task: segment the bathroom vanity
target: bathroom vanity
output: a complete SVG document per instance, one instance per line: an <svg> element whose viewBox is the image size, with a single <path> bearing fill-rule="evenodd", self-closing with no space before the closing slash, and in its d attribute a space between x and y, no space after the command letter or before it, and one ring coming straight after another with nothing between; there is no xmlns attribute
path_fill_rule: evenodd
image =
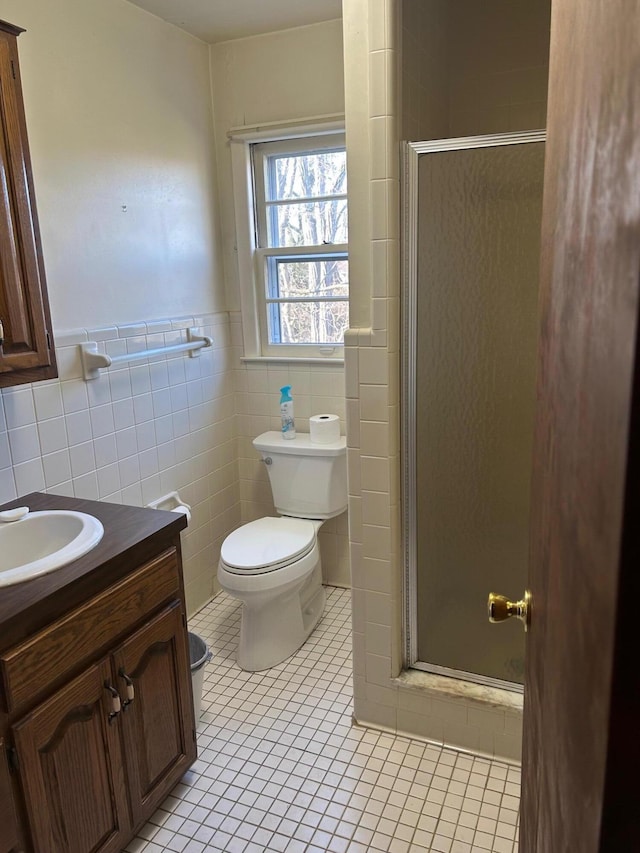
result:
<svg viewBox="0 0 640 853"><path fill-rule="evenodd" d="M2 508L24 505L32 510L55 509L77 510L97 517L104 526L104 537L93 550L72 563L40 578L0 589L0 853L78 853L120 851L171 790L196 757L196 748L179 535L186 524L184 515L34 493Z"/></svg>

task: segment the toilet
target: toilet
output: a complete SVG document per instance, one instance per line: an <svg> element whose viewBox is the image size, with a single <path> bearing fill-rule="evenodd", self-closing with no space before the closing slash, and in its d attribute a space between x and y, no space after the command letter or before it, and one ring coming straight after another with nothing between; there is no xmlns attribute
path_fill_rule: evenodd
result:
<svg viewBox="0 0 640 853"><path fill-rule="evenodd" d="M324 521L345 511L347 506L346 445L345 437L330 444L313 444L308 434L297 433L294 439L284 440L280 432L271 431L259 435L253 442L267 468L278 517L264 517L241 526L226 537L222 545L217 577L222 589L243 603L237 661L242 670L257 671L273 667L291 656L307 639L321 618L325 603L321 563L317 534Z"/></svg>

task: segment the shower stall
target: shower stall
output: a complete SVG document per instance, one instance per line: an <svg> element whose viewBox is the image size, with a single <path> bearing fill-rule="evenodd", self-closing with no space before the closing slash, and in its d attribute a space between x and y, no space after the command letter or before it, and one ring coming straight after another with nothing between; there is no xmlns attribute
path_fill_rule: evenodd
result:
<svg viewBox="0 0 640 853"><path fill-rule="evenodd" d="M544 151L544 132L528 132L406 143L404 155L403 386L403 503L405 558L405 666L487 685L522 691L524 636L521 624L489 625L486 599L491 590L518 599L526 586L538 320L537 308Z"/></svg>

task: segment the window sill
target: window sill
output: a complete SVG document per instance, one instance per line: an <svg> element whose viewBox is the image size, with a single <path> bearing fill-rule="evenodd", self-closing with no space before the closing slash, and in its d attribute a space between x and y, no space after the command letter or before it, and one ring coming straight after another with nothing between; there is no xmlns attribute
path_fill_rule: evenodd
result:
<svg viewBox="0 0 640 853"><path fill-rule="evenodd" d="M256 356L254 357L241 357L240 361L244 363L273 363L302 364L331 366L344 366L344 358L335 358L284 356Z"/></svg>

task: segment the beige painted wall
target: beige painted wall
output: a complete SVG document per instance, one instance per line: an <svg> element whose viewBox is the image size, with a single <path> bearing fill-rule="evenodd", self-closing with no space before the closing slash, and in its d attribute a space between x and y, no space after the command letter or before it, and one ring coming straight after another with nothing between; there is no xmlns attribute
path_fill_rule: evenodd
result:
<svg viewBox="0 0 640 853"><path fill-rule="evenodd" d="M402 101L402 138L414 141L443 138L449 134L449 106L447 52L448 0L404 0L402 7Z"/></svg>
<svg viewBox="0 0 640 853"><path fill-rule="evenodd" d="M413 141L538 129L545 126L549 44L550 0L481 0L402 0L402 58L401 62L402 112L402 138Z"/></svg>
<svg viewBox="0 0 640 853"><path fill-rule="evenodd" d="M216 44L210 47L211 67L211 84L215 122L215 142L218 165L223 254L228 310L240 310L240 300L235 245L235 210L232 186L230 153L227 133L233 127L258 125L262 123L302 119L306 117L344 112L344 92L342 46L342 22L339 20Z"/></svg>
<svg viewBox="0 0 640 853"><path fill-rule="evenodd" d="M507 4L501 0L456 0L449 4L448 21L449 136L460 136L539 129L545 127L548 71L550 16L550 0L511 0Z"/></svg>
<svg viewBox="0 0 640 853"><path fill-rule="evenodd" d="M307 433L309 415L328 411L339 415L345 432L344 370L342 365L312 365L295 362L242 362L242 325L235 241L235 216L228 133L231 127L255 126L265 122L300 121L312 116L344 113L342 21L330 22L217 44L211 47L211 71L225 276L236 362L237 451L240 473L241 519L246 522L265 515L275 515L266 469L252 445L252 439L264 430L279 429L279 388L285 384L292 384L297 430ZM319 534L325 582L350 586L348 551L347 518L346 514L325 523Z"/></svg>
<svg viewBox="0 0 640 853"><path fill-rule="evenodd" d="M34 490L141 505L177 488L193 508L192 522L183 537L187 602L191 613L212 595L221 538L240 523L238 467L235 450L235 404L229 318L226 311L216 214L215 170L208 46L122 0L0 0L0 17L27 29L18 42L37 198L61 378L0 391L0 503ZM89 338L113 355L184 339L184 328L194 325L212 333L216 345L196 360L183 356L103 372L99 381L82 381L77 344Z"/></svg>
<svg viewBox="0 0 640 853"><path fill-rule="evenodd" d="M123 0L0 0L0 17L28 30L18 38L26 111L54 330L217 311L225 309L215 211L213 138L207 46Z"/></svg>

